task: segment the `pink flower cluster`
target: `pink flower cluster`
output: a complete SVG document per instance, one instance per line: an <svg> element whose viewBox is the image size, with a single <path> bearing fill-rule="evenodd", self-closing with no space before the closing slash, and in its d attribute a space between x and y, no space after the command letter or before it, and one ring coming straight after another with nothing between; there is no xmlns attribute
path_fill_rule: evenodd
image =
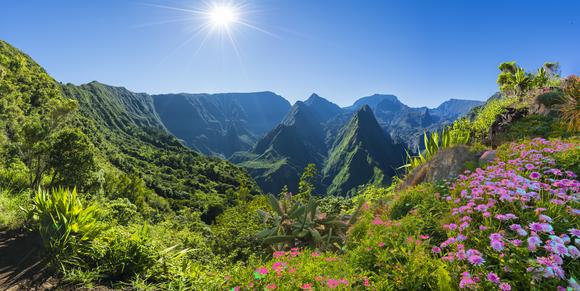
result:
<svg viewBox="0 0 580 291"><path fill-rule="evenodd" d="M475 288L480 284L491 284L502 290L511 290L510 284L502 279L503 276L514 278L509 273L529 274L529 281L556 280L565 281L567 275L565 270L566 262L580 258L580 232L573 223L579 214L580 186L575 173L555 168L555 160L549 155L571 149L575 145L558 141L550 141L543 139L535 139L526 143L510 145L509 152L513 154L505 162L498 159L484 169L479 168L472 172L467 172L450 185L450 195L443 198L449 202L452 209L452 220L443 226L449 238L437 246L432 246L432 252L441 255L442 259L463 270L459 284L459 288ZM487 278L482 283L480 277Z"/></svg>

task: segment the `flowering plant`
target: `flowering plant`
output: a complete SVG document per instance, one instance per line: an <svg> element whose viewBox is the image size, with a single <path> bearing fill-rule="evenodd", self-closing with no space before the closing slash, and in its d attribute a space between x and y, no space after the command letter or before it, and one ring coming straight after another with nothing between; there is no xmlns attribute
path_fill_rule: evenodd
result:
<svg viewBox="0 0 580 291"><path fill-rule="evenodd" d="M500 148L498 156L506 160L497 159L492 165L461 175L450 187L450 195L443 198L452 206L450 222L444 225L449 238L432 249L434 253L440 254L442 259L451 265L461 288L498 288L502 290L540 288L545 287L562 289L567 285L573 288L579 287L575 281L580 271L579 257L580 233L578 226L580 182L576 180L575 173L556 168L552 154L572 149L574 144L538 139L519 144L513 143Z"/></svg>

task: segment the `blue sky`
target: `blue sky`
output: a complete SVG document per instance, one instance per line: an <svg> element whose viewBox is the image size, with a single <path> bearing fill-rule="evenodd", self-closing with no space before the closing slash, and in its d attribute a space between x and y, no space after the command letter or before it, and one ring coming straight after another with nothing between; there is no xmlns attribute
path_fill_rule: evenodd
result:
<svg viewBox="0 0 580 291"><path fill-rule="evenodd" d="M205 8L208 1L111 0L93 1L56 0L52 1L3 0L1 5L0 37L29 54L60 82L79 84L97 80L107 84L123 86L133 91L153 93L188 92L230 92L273 91L292 101L303 100L314 92L343 106L350 105L355 99L377 93L394 93L406 104L434 106L449 98L484 99L496 91L497 66L500 62L512 60L529 69L535 69L545 61L560 61L564 74L580 74L580 1L395 1L281 0L245 1L241 19L269 32L269 34L241 25L230 26L239 51L216 33L210 34L204 45L200 46L205 33L192 38L193 32L206 22L188 12L157 7L161 5L196 10Z"/></svg>

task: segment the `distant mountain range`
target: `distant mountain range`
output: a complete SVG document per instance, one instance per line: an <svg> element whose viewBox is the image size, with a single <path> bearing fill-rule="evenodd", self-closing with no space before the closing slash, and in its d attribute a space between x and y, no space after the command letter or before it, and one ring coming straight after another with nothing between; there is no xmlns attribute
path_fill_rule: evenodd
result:
<svg viewBox="0 0 580 291"><path fill-rule="evenodd" d="M308 163L315 163L321 171L319 193L342 195L350 195L359 186L366 184L388 184L395 173L395 169L402 164L405 148L416 148L419 144L420 136L425 130L430 131L439 129L483 102L451 99L434 109L425 108L412 108L403 104L393 95L375 95L359 99L352 106L343 108L313 93L305 102L298 101L294 104L281 123L256 143L250 152L238 152L229 159L247 169L264 191L276 193L284 186L288 186L290 191L297 192L299 176Z"/></svg>
<svg viewBox="0 0 580 291"><path fill-rule="evenodd" d="M278 193L284 185L296 193L300 174L309 163L316 164L320 174L317 189L318 194L350 195L362 184L388 184L395 173L395 169L403 163L404 149L417 149L423 131L437 130L483 102L452 99L433 109L409 107L401 102L393 95L374 95L358 99L352 106L343 108L313 93L306 101L298 101L292 106L282 97L271 92L207 94L174 94L152 95L131 92L121 87L114 87L94 82L76 87L66 86L65 92L83 102L86 114L97 116L112 129L130 136L135 128L153 128L171 133L190 148L207 155L226 158L247 170L265 192Z"/></svg>
<svg viewBox="0 0 580 291"><path fill-rule="evenodd" d="M280 122L282 118L288 111L290 107L290 103L282 97L271 92L257 92L253 93L194 94L174 94L154 95L153 98L156 110L168 130L190 147L205 154L227 157L238 151L245 151L251 149L258 140Z"/></svg>

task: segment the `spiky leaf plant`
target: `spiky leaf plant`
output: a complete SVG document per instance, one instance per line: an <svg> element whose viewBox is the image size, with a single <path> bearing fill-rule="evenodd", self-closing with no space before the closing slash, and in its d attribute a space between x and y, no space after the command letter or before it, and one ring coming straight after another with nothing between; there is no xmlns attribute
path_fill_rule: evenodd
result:
<svg viewBox="0 0 580 291"><path fill-rule="evenodd" d="M106 228L104 224L100 223L98 219L98 208L94 205L84 206L77 194L76 188L71 191L67 189L61 188L49 191L39 189L33 198L32 207L27 210L31 229L38 232L53 262L62 268L66 265L77 265L82 263L82 257L90 251L91 242Z"/></svg>
<svg viewBox="0 0 580 291"><path fill-rule="evenodd" d="M274 211L274 215L270 215L264 212L261 212L265 219L273 221L273 227L265 229L257 234L259 238L263 239L263 243L270 246L275 249L279 249L297 247L309 247L321 250L341 250L344 244L347 229L356 221L360 211L360 206L355 210L351 216L328 215L319 211L317 199L313 197L305 204L296 201L290 202L278 199L270 194L269 199L270 206Z"/></svg>

